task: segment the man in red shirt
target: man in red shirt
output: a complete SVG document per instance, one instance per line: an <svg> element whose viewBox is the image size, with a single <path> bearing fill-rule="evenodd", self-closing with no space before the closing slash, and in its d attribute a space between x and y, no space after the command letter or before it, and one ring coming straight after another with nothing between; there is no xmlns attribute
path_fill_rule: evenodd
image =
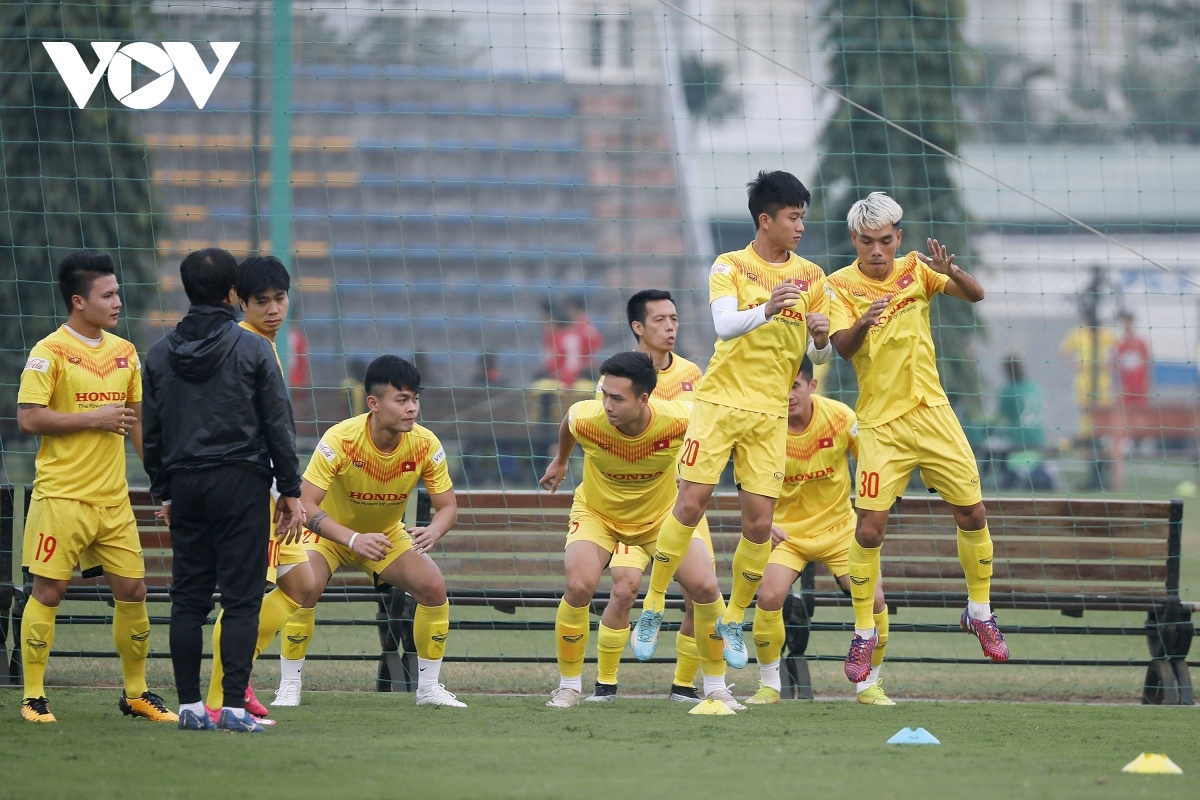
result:
<svg viewBox="0 0 1200 800"><path fill-rule="evenodd" d="M1123 403L1127 406L1136 406L1145 405L1148 401L1150 385L1151 354L1149 344L1134 331L1134 316L1131 312L1125 311L1119 314L1123 332L1116 349L1117 370L1120 378Z"/></svg>

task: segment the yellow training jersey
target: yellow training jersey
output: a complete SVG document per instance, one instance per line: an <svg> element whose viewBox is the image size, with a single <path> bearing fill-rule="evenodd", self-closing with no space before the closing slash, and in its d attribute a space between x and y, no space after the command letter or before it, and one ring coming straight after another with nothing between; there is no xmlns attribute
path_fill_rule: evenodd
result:
<svg viewBox="0 0 1200 800"><path fill-rule="evenodd" d="M831 330L847 329L859 319L872 302L891 293L892 299L852 361L858 380L859 394L856 408L859 424L864 428L874 428L892 421L923 403L931 407L949 404L937 370L934 344L930 329L929 310L931 299L944 288L950 277L936 272L924 264L913 251L896 261L891 275L883 281L872 280L860 270L858 261L830 275L828 281L835 297L831 310Z"/></svg>
<svg viewBox="0 0 1200 800"><path fill-rule="evenodd" d="M786 416L788 393L806 351L808 338L805 316L808 312L828 314L829 304L823 271L814 264L793 254L785 264L775 265L764 261L750 245L743 250L720 255L712 266L709 279L710 303L722 297L736 297L739 312L766 304L774 287L786 281L797 283L802 293L796 304L773 317L771 321L742 336L716 342L714 354L696 394L696 399L749 411Z"/></svg>
<svg viewBox="0 0 1200 800"><path fill-rule="evenodd" d="M689 360L672 352L670 365L666 369L658 371L656 387L651 397L655 399L670 401L675 400L690 402L694 399L695 393L703 374L699 367ZM602 380L597 385L595 400L603 400L600 388Z"/></svg>
<svg viewBox="0 0 1200 800"><path fill-rule="evenodd" d="M33 346L21 376L17 403L40 405L61 413L82 413L108 405L123 405L142 402L140 362L133 343L103 331L100 346L93 347L76 336L65 325ZM128 496L126 473L125 437L116 433L90 429L64 435L43 436L36 460L33 498L65 498L100 506L112 506L124 502Z"/></svg>
<svg viewBox="0 0 1200 800"><path fill-rule="evenodd" d="M432 432L420 425L404 435L395 450L390 453L380 452L370 439L367 413L346 420L330 428L320 440L303 477L312 484L328 492L320 507L340 524L360 533L385 531L402 520L408 501L421 479L431 495L452 490L444 448Z"/></svg>
<svg viewBox="0 0 1200 800"><path fill-rule="evenodd" d="M263 337L268 340L279 365L282 371L282 364L275 341L266 335L244 319L238 323L239 327Z"/></svg>
<svg viewBox="0 0 1200 800"><path fill-rule="evenodd" d="M814 536L854 519L854 511L850 501L851 483L848 455L857 456L857 422L855 412L844 404L832 399L813 395L813 417L804 432L797 434L788 431L786 447L787 457L782 491L775 508L774 523L788 530L789 535Z"/></svg>
<svg viewBox="0 0 1200 800"><path fill-rule="evenodd" d="M595 400L581 401L571 407L568 414L569 430L582 447L585 455L582 481L575 491L575 501L618 527L639 529L650 523L673 505L677 492L675 460L683 443L691 410L690 403L650 399L651 422L639 437L627 437L610 424L601 403Z"/></svg>

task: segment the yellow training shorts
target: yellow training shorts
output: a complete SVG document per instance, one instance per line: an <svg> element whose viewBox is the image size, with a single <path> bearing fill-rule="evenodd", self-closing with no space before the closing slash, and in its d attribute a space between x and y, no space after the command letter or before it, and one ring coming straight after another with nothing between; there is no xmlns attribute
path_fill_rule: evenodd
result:
<svg viewBox="0 0 1200 800"><path fill-rule="evenodd" d="M98 506L63 498L39 498L31 501L24 534L22 563L32 574L53 580L69 580L75 567L84 559L88 567L100 566L108 573L127 578L145 578L145 567L136 520L128 497L122 503L112 506Z"/></svg>
<svg viewBox="0 0 1200 800"><path fill-rule="evenodd" d="M372 561L342 545L327 538L314 535L305 544L306 550L318 552L325 560L332 574L336 573L339 567L357 567L377 581L383 572L402 555L413 548L412 539L401 522L381 532L391 541L393 547L381 561ZM307 534L303 539L309 539Z"/></svg>
<svg viewBox="0 0 1200 800"><path fill-rule="evenodd" d="M732 453L735 479L740 490L777 499L781 492L786 460L786 417L746 410L695 400L683 448L680 453L680 477L696 484L716 485Z"/></svg>
<svg viewBox="0 0 1200 800"><path fill-rule="evenodd" d="M949 405L930 406L920 405L895 420L876 428L860 428L858 439L857 488L856 508L876 511L890 510L896 500L904 492L913 468L919 468L927 486L935 490L951 505L970 506L982 501L977 463L957 417Z"/></svg>
<svg viewBox="0 0 1200 800"><path fill-rule="evenodd" d="M612 556L608 566L612 568L632 568L644 572L649 564L653 554L642 547L623 544L617 544L612 551ZM691 538L702 540L711 558L715 559L708 522L706 516L701 519Z"/></svg>
<svg viewBox="0 0 1200 800"><path fill-rule="evenodd" d="M844 523L814 535L809 535L793 526L780 526L789 538L772 549L768 563L780 565L801 573L809 562L823 563L835 578L849 573L849 550L855 534L857 517L851 514Z"/></svg>
<svg viewBox="0 0 1200 800"><path fill-rule="evenodd" d="M273 497L270 502L271 533L268 544L268 558L267 581L273 584L277 582L277 568L282 565L294 565L308 562L308 555L307 550L302 540L287 544L283 544L281 539L275 538L275 526L274 519L276 507L275 499ZM303 534L310 535L306 529Z"/></svg>
<svg viewBox="0 0 1200 800"><path fill-rule="evenodd" d="M643 553L647 563L652 555L662 523L671 512L671 507L666 508L657 518L641 525L633 526L619 524L601 515L576 500L573 505L569 519L566 546L578 541L589 541L611 553L615 551L618 545Z"/></svg>

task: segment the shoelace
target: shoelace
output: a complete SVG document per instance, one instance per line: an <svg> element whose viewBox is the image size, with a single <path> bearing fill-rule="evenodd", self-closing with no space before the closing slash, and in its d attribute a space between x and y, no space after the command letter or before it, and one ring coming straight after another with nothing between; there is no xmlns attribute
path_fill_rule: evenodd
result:
<svg viewBox="0 0 1200 800"><path fill-rule="evenodd" d="M729 643L730 649L739 652L744 652L744 641L742 629L740 625L732 624L729 627Z"/></svg>
<svg viewBox="0 0 1200 800"><path fill-rule="evenodd" d="M647 643L653 641L654 637L649 624L651 618L646 618L644 623L640 618L637 627L636 634L639 642L645 642Z"/></svg>
<svg viewBox="0 0 1200 800"><path fill-rule="evenodd" d="M48 700L44 697L40 697L27 700L28 705L39 714L45 715L50 713L48 709Z"/></svg>
<svg viewBox="0 0 1200 800"><path fill-rule="evenodd" d="M852 659L856 656L865 657L871 641L870 639L865 639L856 635L852 642L850 656Z"/></svg>
<svg viewBox="0 0 1200 800"><path fill-rule="evenodd" d="M167 712L168 710L163 699L159 696L151 692L147 692L139 697L153 706L157 710L161 712Z"/></svg>

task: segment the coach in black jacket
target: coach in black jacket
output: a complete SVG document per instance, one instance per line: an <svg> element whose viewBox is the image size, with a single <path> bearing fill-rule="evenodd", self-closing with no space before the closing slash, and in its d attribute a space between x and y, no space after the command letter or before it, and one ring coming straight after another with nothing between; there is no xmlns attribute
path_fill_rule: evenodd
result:
<svg viewBox="0 0 1200 800"><path fill-rule="evenodd" d="M238 264L229 252L212 247L189 254L181 263L181 279L192 307L172 332L151 347L143 366L143 411L144 465L171 531L173 563L170 647L181 710L181 727L210 727L201 701L200 676L203 625L213 607L212 594L219 586L224 614L221 653L225 672L223 691L231 730L257 728L244 712L244 698L251 668L268 555L270 489L273 476L279 493L275 532L299 531L302 520L299 473L292 411L282 374L268 341L236 325L234 310Z"/></svg>

